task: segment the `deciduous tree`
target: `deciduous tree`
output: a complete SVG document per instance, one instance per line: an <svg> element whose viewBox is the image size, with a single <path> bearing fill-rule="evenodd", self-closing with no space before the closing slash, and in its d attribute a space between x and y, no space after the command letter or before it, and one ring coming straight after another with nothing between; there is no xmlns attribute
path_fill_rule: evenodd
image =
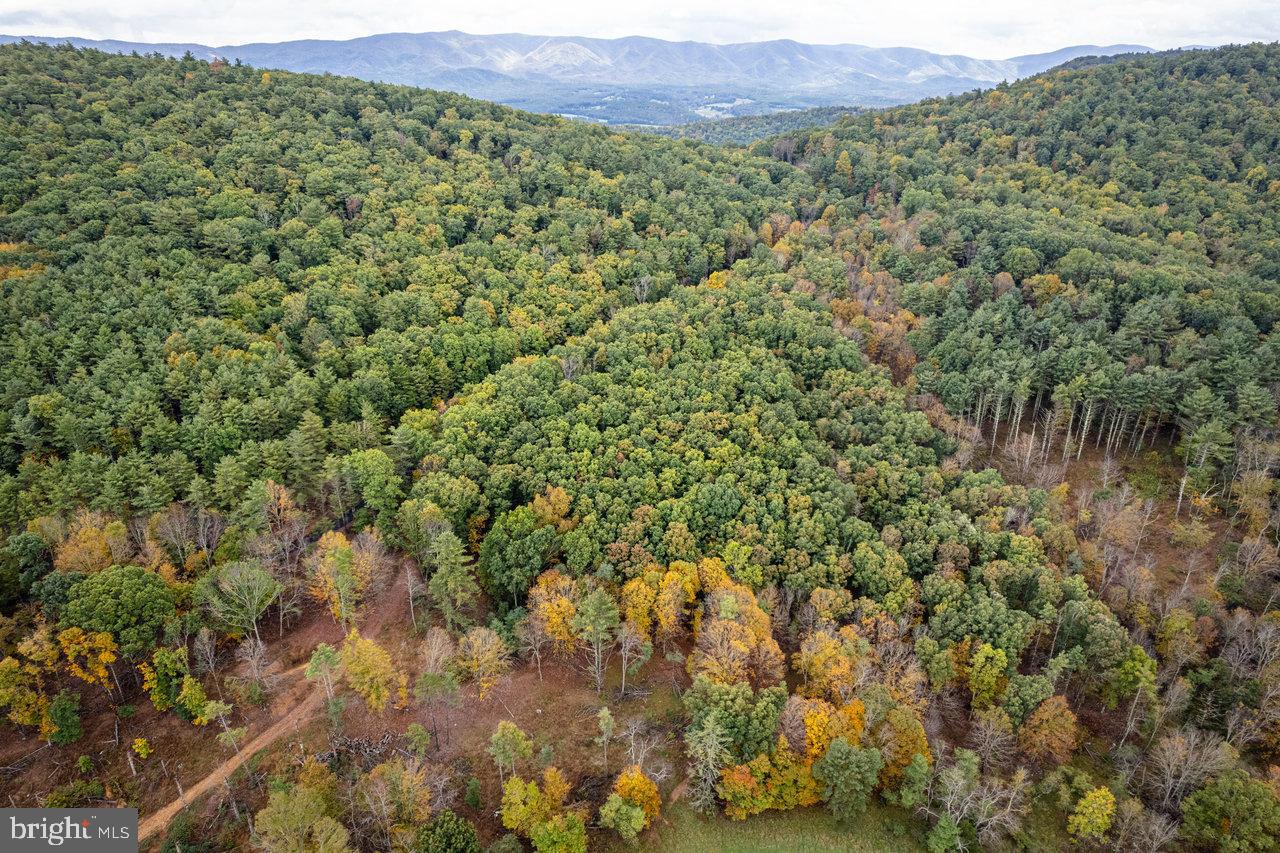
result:
<svg viewBox="0 0 1280 853"><path fill-rule="evenodd" d="M533 744L524 731L511 721L504 720L499 722L497 727L490 739L488 750L493 759L501 777L505 779L508 774L512 775L516 774L516 764L518 760L532 757Z"/></svg>
<svg viewBox="0 0 1280 853"><path fill-rule="evenodd" d="M1018 741L1020 749L1033 760L1060 764L1068 761L1079 743L1080 736L1075 716L1068 706L1065 697L1053 696L1043 702L1031 714L1018 732Z"/></svg>
<svg viewBox="0 0 1280 853"><path fill-rule="evenodd" d="M88 633L77 627L72 627L59 633L58 638L62 651L66 658L68 670L71 674L90 684L101 684L110 696L112 690L113 680L111 666L117 658L117 647L112 635L104 631Z"/></svg>
<svg viewBox="0 0 1280 853"><path fill-rule="evenodd" d="M113 566L89 577L71 589L60 620L63 628L78 627L88 633L108 632L118 643L121 654L135 660L146 655L154 646L162 627L176 614L175 595L158 575L136 566Z"/></svg>
<svg viewBox="0 0 1280 853"><path fill-rule="evenodd" d="M1274 849L1280 836L1280 801L1273 787L1248 777L1244 772L1227 772L1189 796L1182 802L1183 834L1192 844L1235 853L1250 853Z"/></svg>
<svg viewBox="0 0 1280 853"><path fill-rule="evenodd" d="M480 699L484 699L510 670L509 651L501 637L491 629L486 627L476 627L469 630L460 640L456 660L457 666L464 676L476 683Z"/></svg>
<svg viewBox="0 0 1280 853"><path fill-rule="evenodd" d="M352 628L344 641L339 655L344 679L351 688L364 699L370 710L380 712L385 709L395 691L402 705L407 701L407 676L395 667L390 654L373 640L361 636L356 628Z"/></svg>
<svg viewBox="0 0 1280 853"><path fill-rule="evenodd" d="M283 587L272 575L260 566L249 562L235 562L221 566L200 580L196 587L195 598L215 622L224 626L238 637L250 633L261 643L258 623L264 614L279 598Z"/></svg>
<svg viewBox="0 0 1280 853"><path fill-rule="evenodd" d="M326 605L333 617L340 625L347 626L353 624L360 608L365 590L371 582L373 565L368 561L358 560L350 542L343 533L331 531L322 536L309 560L309 591L313 598Z"/></svg>

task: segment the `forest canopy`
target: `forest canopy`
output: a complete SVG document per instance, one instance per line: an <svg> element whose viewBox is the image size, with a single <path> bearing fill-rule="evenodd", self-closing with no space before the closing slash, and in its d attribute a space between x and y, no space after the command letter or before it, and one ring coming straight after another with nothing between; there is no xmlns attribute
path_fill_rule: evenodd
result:
<svg viewBox="0 0 1280 853"><path fill-rule="evenodd" d="M820 804L847 826L885 808L931 850L1079 842L1135 851L1210 844L1224 825L1236 850L1272 850L1280 820L1280 639L1276 429L1280 360L1280 47L1260 45L1154 55L1059 70L988 91L863 114L736 148L626 134L431 91L224 64L16 44L0 48L0 710L21 734L72 750L97 715L115 734L58 795L91 800L93 761L133 772L120 797L154 806L137 703L209 731L234 755L281 677L312 681L328 745L266 777L227 783L220 843L266 849L479 849L480 840L574 852L608 834L653 834L679 774L684 805L736 819ZM603 769L572 764L547 737L504 718L449 765L435 718L460 702L479 710L516 677L541 684L574 665ZM365 717L405 722L395 751L352 736ZM671 705L645 703L669 682Z"/></svg>

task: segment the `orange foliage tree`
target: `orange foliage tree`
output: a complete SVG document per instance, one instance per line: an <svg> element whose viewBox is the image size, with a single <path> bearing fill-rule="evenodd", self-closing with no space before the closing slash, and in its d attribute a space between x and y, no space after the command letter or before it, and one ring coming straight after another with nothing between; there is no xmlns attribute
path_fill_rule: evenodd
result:
<svg viewBox="0 0 1280 853"><path fill-rule="evenodd" d="M1060 764L1068 761L1079 743L1080 734L1075 715L1068 706L1065 697L1057 695L1045 700L1031 713L1020 729L1018 737L1019 746L1026 755L1034 760Z"/></svg>

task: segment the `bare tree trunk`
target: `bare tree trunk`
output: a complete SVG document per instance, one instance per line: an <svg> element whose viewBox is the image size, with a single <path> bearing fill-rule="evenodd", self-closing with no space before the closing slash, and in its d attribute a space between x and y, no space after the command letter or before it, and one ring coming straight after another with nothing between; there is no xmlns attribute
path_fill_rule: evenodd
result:
<svg viewBox="0 0 1280 853"><path fill-rule="evenodd" d="M1062 446L1062 461L1065 462L1069 456L1072 437L1072 433L1075 422L1076 408L1074 401L1070 402L1070 413Z"/></svg>
<svg viewBox="0 0 1280 853"><path fill-rule="evenodd" d="M416 609L414 605L414 568L406 563L406 582L408 602L408 606L415 635L418 630L418 624L416 620Z"/></svg>
<svg viewBox="0 0 1280 853"><path fill-rule="evenodd" d="M998 396L996 403L992 436L990 444L990 448L994 450L998 437L998 433L1004 407L1004 400L1003 396Z"/></svg>
<svg viewBox="0 0 1280 853"><path fill-rule="evenodd" d="M1076 456L1076 460L1079 461L1091 424L1095 403L1091 401L1086 405L1085 414L1079 437Z"/></svg>

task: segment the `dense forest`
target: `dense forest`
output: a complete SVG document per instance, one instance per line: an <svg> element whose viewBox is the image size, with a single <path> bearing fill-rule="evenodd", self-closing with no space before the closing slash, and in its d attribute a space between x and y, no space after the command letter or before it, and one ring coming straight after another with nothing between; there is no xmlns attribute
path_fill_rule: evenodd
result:
<svg viewBox="0 0 1280 853"><path fill-rule="evenodd" d="M717 144L747 145L765 138L799 130L829 125L846 116L865 112L865 107L813 107L764 113L757 115L735 116L664 126L621 126L620 129L635 130L676 139L686 139Z"/></svg>
<svg viewBox="0 0 1280 853"><path fill-rule="evenodd" d="M12 730L0 770L16 805L136 805L145 843L168 850L580 851L633 844L682 851L679 826L825 811L851 848L873 831L891 849L1276 849L1280 828L1280 513L1275 486L1280 361L1280 45L1152 55L1052 72L989 91L864 114L731 149L517 112L447 93L231 65L18 44L0 48L0 611L0 706Z"/></svg>
<svg viewBox="0 0 1280 853"><path fill-rule="evenodd" d="M1272 331L1280 312L1280 219L1275 215L1280 136L1280 70L1274 48L1250 47L1210 53L1198 52L1055 73L972 97L930 102L847 121L832 131L771 142L771 153L804 163L823 185L863 197L876 196L852 237L868 232L873 242L856 262L873 274L888 272L895 301L923 322L910 336L920 389L938 395L950 410L1013 433L1043 413L1045 445L1061 437L1079 453L1088 439L1109 449L1140 446L1164 427L1172 427L1194 474L1205 483L1230 454L1234 432L1271 428L1276 414L1270 388L1280 377L1280 339Z"/></svg>

